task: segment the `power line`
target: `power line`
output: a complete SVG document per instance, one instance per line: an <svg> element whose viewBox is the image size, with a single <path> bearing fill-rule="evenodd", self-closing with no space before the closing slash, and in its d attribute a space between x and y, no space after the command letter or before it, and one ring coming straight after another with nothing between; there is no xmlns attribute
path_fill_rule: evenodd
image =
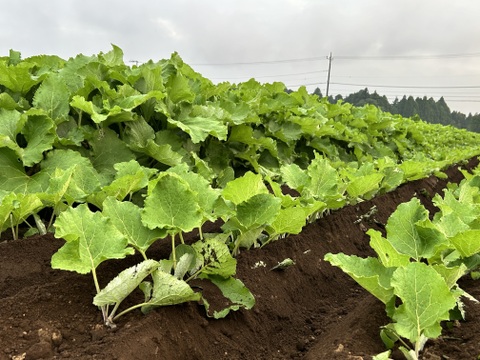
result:
<svg viewBox="0 0 480 360"><path fill-rule="evenodd" d="M323 60L325 60L325 57L313 57L311 58L305 58L289 59L277 60L265 61L243 62L220 63L195 63L189 65L193 66L223 66L244 65L248 65L267 64L284 63L303 62Z"/></svg>
<svg viewBox="0 0 480 360"><path fill-rule="evenodd" d="M387 55L371 56L351 55L335 56L335 59L340 60L412 60L435 59L463 58L470 57L480 57L480 51L475 53L465 53L443 54L421 55ZM226 66L249 65L266 64L287 63L304 62L324 60L329 60L329 55L323 56L303 58L284 59L276 60L259 61L239 62L208 63L188 63L192 66Z"/></svg>
<svg viewBox="0 0 480 360"><path fill-rule="evenodd" d="M280 77L287 76L306 75L318 73L324 73L328 71L326 70L320 70L318 71L305 72L297 73L283 74L271 75L251 76L248 75L240 77L236 77L216 78L210 78L210 80L221 80L238 79L242 79L254 77L255 79L262 78Z"/></svg>
<svg viewBox="0 0 480 360"><path fill-rule="evenodd" d="M367 87L390 88L407 88L405 89L414 88L439 89L480 89L480 85L476 85L456 86L420 86L410 85L406 86L402 85L381 85L363 84L343 83L331 82L331 84L335 85L352 86Z"/></svg>
<svg viewBox="0 0 480 360"><path fill-rule="evenodd" d="M382 56L336 56L335 59L344 60L407 60L440 59L458 58L471 57L479 57L480 53L459 53L455 54L448 54L426 55L404 55Z"/></svg>

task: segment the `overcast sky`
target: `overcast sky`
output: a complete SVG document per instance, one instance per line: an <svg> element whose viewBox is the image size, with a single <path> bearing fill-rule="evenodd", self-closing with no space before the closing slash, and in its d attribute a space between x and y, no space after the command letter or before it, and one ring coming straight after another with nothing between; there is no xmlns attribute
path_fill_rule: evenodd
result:
<svg viewBox="0 0 480 360"><path fill-rule="evenodd" d="M24 57L40 54L54 54L66 59L80 53L90 55L110 51L112 42L123 49L125 62L134 61L161 60L176 50L184 60L205 76L216 82L227 81L237 83L253 77L262 82L282 81L292 90L304 83L311 92L318 86L325 96L329 55L332 52L330 95L346 95L366 87L392 99L405 94L437 99L443 95L451 109L464 112L480 113L480 0L207 0L7 0L0 0L0 56L7 56L10 49L20 51Z"/></svg>

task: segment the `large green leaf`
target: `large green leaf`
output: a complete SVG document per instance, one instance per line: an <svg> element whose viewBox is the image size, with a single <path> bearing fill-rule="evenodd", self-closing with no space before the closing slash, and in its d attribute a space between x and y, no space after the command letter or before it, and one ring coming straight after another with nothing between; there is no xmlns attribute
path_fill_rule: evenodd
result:
<svg viewBox="0 0 480 360"><path fill-rule="evenodd" d="M53 150L48 153L46 159L41 163L42 169L36 176L40 179L49 178L59 169L66 171L72 168L72 177L69 186L64 195L70 205L74 202L82 202L86 200L89 195L99 190L101 185L101 179L99 174L93 167L90 160L80 155L80 153L70 150Z"/></svg>
<svg viewBox="0 0 480 360"><path fill-rule="evenodd" d="M193 301L199 301L201 298L201 293L195 292L184 280L180 280L169 273L165 272L160 269L158 269L152 273L153 281L153 290L151 298L149 299L141 309L145 313L158 306L163 306L179 304L184 302Z"/></svg>
<svg viewBox="0 0 480 360"><path fill-rule="evenodd" d="M324 260L329 262L333 265L339 267L359 284L385 304L386 304L392 299L394 292L390 281L395 268L387 267L383 265L375 258L361 258L354 255L350 256L342 253L336 254L329 253L325 255Z"/></svg>
<svg viewBox="0 0 480 360"><path fill-rule="evenodd" d="M38 108L45 110L48 116L57 124L66 120L70 110L69 102L70 98L70 92L63 77L59 74L50 74L42 83L35 93L33 101L33 105Z"/></svg>
<svg viewBox="0 0 480 360"><path fill-rule="evenodd" d="M460 253L464 257L468 257L472 256L476 254L480 254L480 229L471 229L457 234L451 238L449 240Z"/></svg>
<svg viewBox="0 0 480 360"><path fill-rule="evenodd" d="M431 338L436 338L441 334L441 330L440 322L449 319L449 311L453 309L456 305L456 298L450 291L449 287L442 276L437 273L433 268L423 263L418 262L414 262L405 267L400 267L394 271L391 281L395 294L401 299L402 303L395 311L393 318L395 320L394 327L398 334L402 337L406 338L415 343L420 339L421 335Z"/></svg>
<svg viewBox="0 0 480 360"><path fill-rule="evenodd" d="M215 205L220 195L220 190L212 188L209 181L200 175L189 170L188 166L184 163L171 168L168 171L179 175L187 182L191 189L195 192L200 209L205 218L211 221L217 220L214 214L215 209Z"/></svg>
<svg viewBox="0 0 480 360"><path fill-rule="evenodd" d="M158 228L166 228L170 230L187 232L200 226L203 218L200 207L197 200L197 196L192 190L186 181L176 174L168 172L169 173L163 173L157 178L149 182L148 193L145 203L145 207L142 216L143 223L151 229Z"/></svg>
<svg viewBox="0 0 480 360"><path fill-rule="evenodd" d="M410 256L399 253L386 238L384 238L380 232L373 229L369 229L367 233L370 237L370 246L374 249L377 254L380 261L385 267L393 267L406 266L410 261Z"/></svg>
<svg viewBox="0 0 480 360"><path fill-rule="evenodd" d="M269 224L273 230L274 234L299 234L302 230L306 223L305 211L302 207L298 206L286 208L285 209L280 209L276 218Z"/></svg>
<svg viewBox="0 0 480 360"><path fill-rule="evenodd" d="M14 226L23 223L29 216L37 213L44 205L37 194L30 194L16 193L10 192L0 200L0 232L11 226Z"/></svg>
<svg viewBox="0 0 480 360"><path fill-rule="evenodd" d="M251 229L257 227L267 225L272 223L278 215L281 207L281 200L270 194L258 194L237 205L237 210L236 217L245 230Z"/></svg>
<svg viewBox="0 0 480 360"><path fill-rule="evenodd" d="M178 127L190 135L193 143L199 143L204 141L210 135L211 135L221 140L227 140L228 126L223 122L224 115L222 110L213 106L195 106L185 114L184 113L177 119L168 119L168 122Z"/></svg>
<svg viewBox="0 0 480 360"><path fill-rule="evenodd" d="M247 172L241 177L239 177L227 183L225 187L222 192L223 197L227 200L231 201L235 204L239 204L247 200L255 195L268 193L268 189L264 183L261 174L255 174L251 172Z"/></svg>
<svg viewBox="0 0 480 360"><path fill-rule="evenodd" d="M219 236L195 242L192 246L196 251L198 255L197 262L197 267L201 270L199 276L201 278L208 278L213 275L222 277L226 279L236 274L236 260L232 256L228 247L221 238L222 235L217 235Z"/></svg>
<svg viewBox="0 0 480 360"><path fill-rule="evenodd" d="M239 279L229 278L225 278L218 276L209 276L209 280L219 288L224 296L228 299L231 304L222 310L214 311L213 316L216 319L224 318L231 311L236 311L242 308L249 310L255 305L255 298L246 286ZM204 296L203 301L209 317L209 309L210 305Z"/></svg>
<svg viewBox="0 0 480 360"><path fill-rule="evenodd" d="M126 237L114 226L110 220L99 212L91 212L86 204L82 204L75 208L69 208L60 214L55 223L55 237L62 238L67 242L52 256L51 264L52 268L73 271L83 274L89 273L105 260L114 259L120 259L133 253L133 248L127 247L128 243Z"/></svg>
<svg viewBox="0 0 480 360"><path fill-rule="evenodd" d="M130 202L121 202L112 197L108 197L103 203L103 214L109 218L118 231L124 235L127 239L129 244L144 254L151 244L157 240L166 236L166 231L162 229L149 229L142 224L141 219L141 208Z"/></svg>
<svg viewBox="0 0 480 360"><path fill-rule="evenodd" d="M386 226L387 232L387 239L396 250L400 253L411 257L418 261L422 258L430 258L435 252L436 248L445 242L445 237L433 226L428 217L428 212L416 197L408 202L399 205L393 214L389 218Z"/></svg>
<svg viewBox="0 0 480 360"><path fill-rule="evenodd" d="M0 85L4 86L8 89L15 93L20 93L24 95L35 85L43 79L33 76L31 73L31 68L35 66L35 64L25 61L21 62L16 65L9 65L4 62L0 61Z"/></svg>
<svg viewBox="0 0 480 360"><path fill-rule="evenodd" d="M121 272L113 279L94 297L93 304L97 306L101 306L117 304L121 302L137 288L143 280L146 277L158 268L159 264L157 261L149 259L138 264L126 269Z"/></svg>

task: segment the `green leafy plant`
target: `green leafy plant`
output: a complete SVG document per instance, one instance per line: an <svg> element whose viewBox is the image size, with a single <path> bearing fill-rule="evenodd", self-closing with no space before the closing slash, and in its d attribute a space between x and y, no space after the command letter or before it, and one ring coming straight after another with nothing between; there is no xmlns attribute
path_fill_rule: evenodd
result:
<svg viewBox="0 0 480 360"><path fill-rule="evenodd" d="M449 237L441 231L449 216L444 213L435 217L433 221L429 219L428 212L420 203L418 199L414 198L409 202L399 205L397 209L390 217L386 226L387 237L385 238L377 230L369 230L370 246L377 252L377 257L360 258L352 255L326 253L325 260L339 267L362 286L385 304L387 315L394 321L382 330L382 337L391 348L397 340L406 339L414 346L411 350L405 342L400 348L407 359L417 359L427 340L441 335L441 322L449 319L454 310L462 311L463 307L460 297L465 296L471 297L458 287L457 280L467 273L469 259L477 254L480 249L469 242L469 230ZM468 243L469 251L460 250Z"/></svg>

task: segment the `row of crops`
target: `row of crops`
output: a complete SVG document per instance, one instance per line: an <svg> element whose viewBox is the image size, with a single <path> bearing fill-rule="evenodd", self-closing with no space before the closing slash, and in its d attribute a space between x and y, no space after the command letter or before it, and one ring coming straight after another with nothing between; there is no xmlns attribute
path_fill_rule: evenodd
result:
<svg viewBox="0 0 480 360"><path fill-rule="evenodd" d="M111 326L126 312L140 307L144 313L155 307L199 300L212 317L224 317L230 311L254 306L254 298L241 281L235 278L236 266L235 256L241 249L262 246L290 234L298 234L306 224L331 211L394 189L403 183L433 174L442 177L444 167L480 154L478 134L385 113L372 105L358 108L345 103L332 104L306 92L305 87L287 94L283 83L261 84L253 80L238 84L214 84L186 65L176 53L168 59L132 67L124 65L122 50L114 45L112 51L92 56L79 55L68 60L44 55L24 59L15 51L0 59L0 232L12 231L13 238L19 238L19 229L28 227L27 235L52 231L66 242L52 258L52 267L92 275L97 292L93 302L102 310L105 322ZM106 260L122 258L139 253L145 259L135 266L124 270L103 289L99 286L97 267ZM214 282L231 302L230 307L210 312L208 299L188 285L196 277ZM147 250L157 240L170 242L172 250L169 259L151 259ZM121 308L122 301L138 286L146 296L143 302L126 310ZM222 223L222 232L213 234L201 232L205 222ZM198 241L186 245L182 235L198 228Z"/></svg>

